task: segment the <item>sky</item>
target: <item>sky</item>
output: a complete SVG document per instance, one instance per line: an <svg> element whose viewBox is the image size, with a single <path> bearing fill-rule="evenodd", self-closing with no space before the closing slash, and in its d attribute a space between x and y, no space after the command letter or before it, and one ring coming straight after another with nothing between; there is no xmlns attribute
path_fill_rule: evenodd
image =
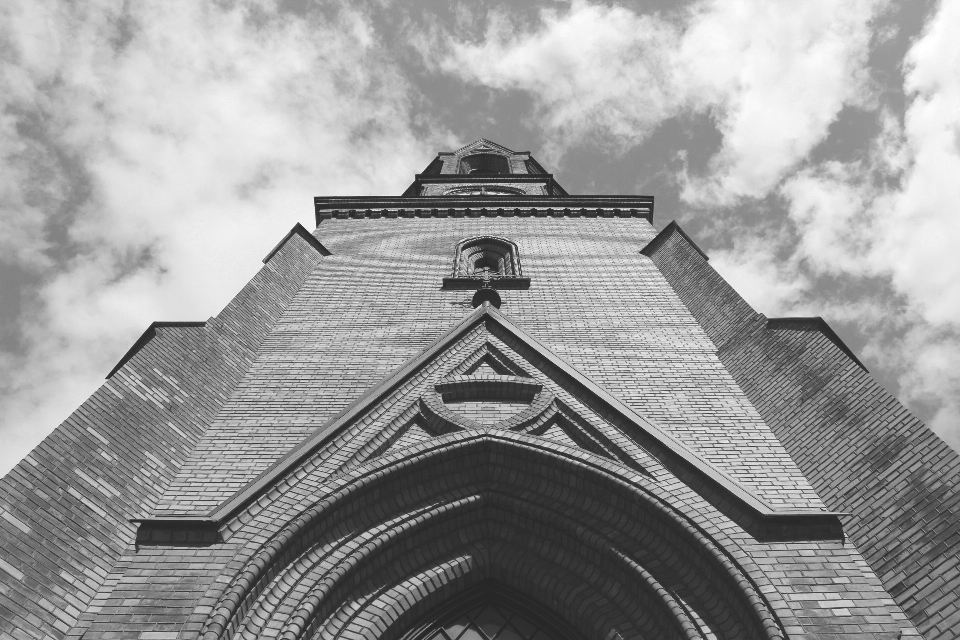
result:
<svg viewBox="0 0 960 640"><path fill-rule="evenodd" d="M203 320L216 314L261 266L260 260L297 221L313 229L313 196L399 194L440 150L453 150L482 136L518 151L530 151L573 194L653 194L658 228L675 219L710 256L712 265L759 311L769 316L823 316L882 384L956 449L960 450L960 42L960 2L863 0L562 2L218 1L0 0L0 443L0 473L5 473L87 397L152 320Z"/></svg>

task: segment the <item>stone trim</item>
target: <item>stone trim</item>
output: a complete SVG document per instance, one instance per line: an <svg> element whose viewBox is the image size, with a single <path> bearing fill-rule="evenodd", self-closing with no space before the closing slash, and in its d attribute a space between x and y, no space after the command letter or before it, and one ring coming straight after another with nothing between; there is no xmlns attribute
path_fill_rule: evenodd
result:
<svg viewBox="0 0 960 640"><path fill-rule="evenodd" d="M435 198L439 196L425 196L421 195L423 188L427 185L438 184L497 185L528 184L541 185L546 189L547 197L571 197L550 173L515 173L479 174L460 173L444 174L415 174L414 182L404 191L401 197L408 199L414 197L426 197ZM460 197L478 197L473 195ZM521 194L519 197L530 197ZM506 197L502 195L493 197Z"/></svg>
<svg viewBox="0 0 960 640"><path fill-rule="evenodd" d="M499 152L504 155L518 155L529 154L529 151L517 152L509 149L497 143L496 143L482 137L477 140L470 143L460 148L453 152L441 152L441 155L463 155L474 150L478 147L485 147Z"/></svg>
<svg viewBox="0 0 960 640"><path fill-rule="evenodd" d="M640 253L649 257L675 232L682 236L693 249L706 260L710 260L707 255L682 229L675 220L672 221L641 249Z"/></svg>
<svg viewBox="0 0 960 640"><path fill-rule="evenodd" d="M196 327L200 328L205 327L207 321L153 321L104 378L109 379L118 371L133 357L156 336L156 330L159 328L176 327Z"/></svg>
<svg viewBox="0 0 960 640"><path fill-rule="evenodd" d="M458 430L483 430L488 429L513 430L525 423L536 423L542 421L542 415L556 413L553 394L547 390L540 393L528 408L515 415L493 424L488 427L458 414L445 406L435 394L424 394L421 398L420 413L427 424L438 433L447 433Z"/></svg>
<svg viewBox="0 0 960 640"><path fill-rule="evenodd" d="M483 284L482 279L475 277L444 277L442 281L442 288L445 290L474 290L480 288ZM490 281L490 286L495 289L504 290L526 290L530 288L531 279L528 277L499 277Z"/></svg>
<svg viewBox="0 0 960 640"><path fill-rule="evenodd" d="M766 329L773 330L818 331L834 344L848 357L864 371L869 373L869 371L853 352L832 329L822 317L793 317L767 318Z"/></svg>
<svg viewBox="0 0 960 640"><path fill-rule="evenodd" d="M654 198L650 196L619 196L609 195L587 196L452 196L435 196L314 197L314 203L317 226L326 219L398 218L493 217L641 217L652 223L654 210Z"/></svg>
<svg viewBox="0 0 960 640"><path fill-rule="evenodd" d="M445 377L435 385L435 389L442 397L444 402L458 401L495 399L500 400L514 400L524 402L532 402L533 398L542 390L543 385L531 378L509 375L483 375L477 376L454 375Z"/></svg>
<svg viewBox="0 0 960 640"><path fill-rule="evenodd" d="M456 207L446 206L438 202L437 207L425 208L420 207L406 208L400 207L392 209L335 209L316 212L318 226L324 219L403 218L492 217L626 217L643 218L652 222L652 210L635 208L622 208L584 207L575 208L559 206L542 207L518 206L483 206L472 196L464 196L472 199L474 206L463 206L467 203L459 202ZM495 202L489 204L496 205L501 203Z"/></svg>
<svg viewBox="0 0 960 640"><path fill-rule="evenodd" d="M322 255L327 256L331 255L330 251L299 222L294 225L294 226L284 237L267 255L262 261L265 265L274 256L294 235L298 235L302 238Z"/></svg>

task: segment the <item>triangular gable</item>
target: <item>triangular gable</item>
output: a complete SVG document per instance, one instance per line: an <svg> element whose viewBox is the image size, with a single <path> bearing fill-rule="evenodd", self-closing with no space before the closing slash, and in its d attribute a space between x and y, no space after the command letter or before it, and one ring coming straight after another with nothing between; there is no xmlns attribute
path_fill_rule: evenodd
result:
<svg viewBox="0 0 960 640"><path fill-rule="evenodd" d="M508 155L514 155L516 152L484 138L481 138L461 148L454 152L455 155L463 155L473 151L482 152L488 151Z"/></svg>
<svg viewBox="0 0 960 640"><path fill-rule="evenodd" d="M627 422L645 435L644 447L669 470L689 484L691 479L702 488L697 492L710 496L710 501L734 505L735 510L757 517L790 523L797 518L814 517L822 524L824 518L836 521L835 515L811 510L777 510L747 488L682 444L654 423L638 414L624 403L604 390L541 344L492 306L484 304L430 346L360 397L342 412L289 452L257 478L204 518L171 518L149 519L141 522L153 522L157 527L170 526L173 521L206 528L223 522L240 511L327 443L347 426L405 383L410 377L462 336L482 323L492 323L565 375L575 385L601 403L612 415ZM547 436L568 440L553 430ZM476 361L483 360L486 354L480 354ZM505 366L500 353L500 366Z"/></svg>

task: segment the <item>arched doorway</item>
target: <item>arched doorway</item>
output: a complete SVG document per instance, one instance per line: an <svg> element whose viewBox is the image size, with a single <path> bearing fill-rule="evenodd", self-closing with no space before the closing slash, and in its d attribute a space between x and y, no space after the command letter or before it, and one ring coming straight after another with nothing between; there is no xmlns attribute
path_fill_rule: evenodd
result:
<svg viewBox="0 0 960 640"><path fill-rule="evenodd" d="M735 544L720 531L706 536L707 522L694 512L671 505L671 496L635 475L630 483L604 459L552 445L534 437L505 431L460 432L435 438L413 458L401 451L364 463L317 491L326 497L293 517L278 533L236 563L244 565L220 596L204 627L204 640L271 637L272 631L289 640L360 637L397 640L420 628L417 640L488 640L482 625L496 633L511 633L509 623L494 630L499 616L527 620L544 636L532 640L566 639L613 640L775 639L784 637L769 606L751 577L762 574L746 557L735 561ZM528 598L511 600L511 610L456 605L492 581ZM480 634L460 638L470 628ZM554 620L553 628L536 621Z"/></svg>

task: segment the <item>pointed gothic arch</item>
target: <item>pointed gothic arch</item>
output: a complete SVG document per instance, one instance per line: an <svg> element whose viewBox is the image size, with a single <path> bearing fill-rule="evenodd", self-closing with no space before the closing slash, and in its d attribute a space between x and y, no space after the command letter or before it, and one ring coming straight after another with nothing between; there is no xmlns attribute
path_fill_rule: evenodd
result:
<svg viewBox="0 0 960 640"><path fill-rule="evenodd" d="M204 623L204 640L258 637L268 626L289 639L329 637L348 632L391 640L422 624L427 613L489 580L526 594L582 638L634 637L655 638L782 638L782 633L757 581L763 575L716 526L633 477L626 483L622 470L601 458L511 432L461 432L371 460L328 482L319 495L328 496L300 513L263 544L252 543L225 591L208 599L218 602ZM259 515L270 520L269 509Z"/></svg>

